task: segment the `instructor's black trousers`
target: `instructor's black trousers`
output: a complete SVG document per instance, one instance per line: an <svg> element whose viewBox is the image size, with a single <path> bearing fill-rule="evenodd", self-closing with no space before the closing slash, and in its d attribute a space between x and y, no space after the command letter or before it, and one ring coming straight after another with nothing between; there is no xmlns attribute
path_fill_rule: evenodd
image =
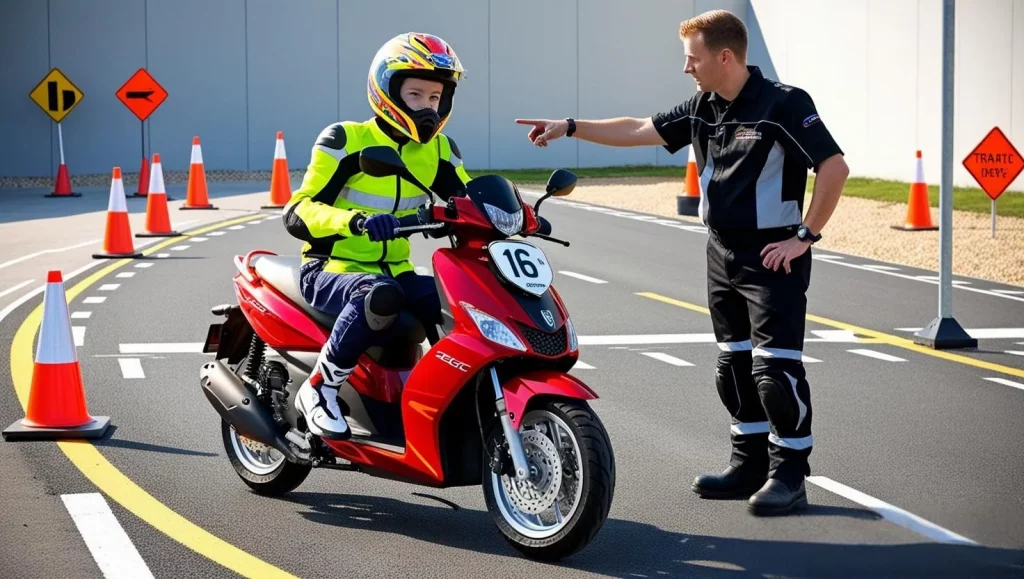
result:
<svg viewBox="0 0 1024 579"><path fill-rule="evenodd" d="M718 393L731 418L732 465L767 472L769 477L796 484L809 474L808 458L812 449L812 409L809 388L802 360L806 307L806 292L809 285L812 259L810 249L790 263L791 272L787 274L781 265L776 272L765 267L760 252L769 243L794 237L793 229L726 232L710 231L707 247L708 295L713 328L720 350L715 377Z"/></svg>

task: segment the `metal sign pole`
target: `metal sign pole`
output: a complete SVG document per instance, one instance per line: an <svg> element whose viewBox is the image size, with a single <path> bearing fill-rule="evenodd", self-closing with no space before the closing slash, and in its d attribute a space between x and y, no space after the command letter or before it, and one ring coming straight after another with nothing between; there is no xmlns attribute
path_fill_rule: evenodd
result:
<svg viewBox="0 0 1024 579"><path fill-rule="evenodd" d="M991 203L991 237L994 239L996 236L996 200L992 198Z"/></svg>
<svg viewBox="0 0 1024 579"><path fill-rule="evenodd" d="M977 347L977 341L969 336L952 315L952 200L954 137L954 99L955 15L955 0L943 0L942 75L942 138L940 198L940 225L939 315L926 327L914 335L914 342L937 349L968 347Z"/></svg>

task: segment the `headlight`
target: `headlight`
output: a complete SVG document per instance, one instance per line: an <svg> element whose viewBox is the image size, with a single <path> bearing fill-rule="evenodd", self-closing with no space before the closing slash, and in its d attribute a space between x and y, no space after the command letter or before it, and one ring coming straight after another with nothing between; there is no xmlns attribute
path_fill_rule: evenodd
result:
<svg viewBox="0 0 1024 579"><path fill-rule="evenodd" d="M488 217L492 224L501 232L507 236L510 237L518 233L522 230L523 222L523 212L522 208L511 214L489 204L484 204Z"/></svg>
<svg viewBox="0 0 1024 579"><path fill-rule="evenodd" d="M484 337L508 348L526 352L526 348L516 335L503 323L463 302L460 304L463 308L470 316Z"/></svg>
<svg viewBox="0 0 1024 579"><path fill-rule="evenodd" d="M570 351L576 351L578 346L578 342L576 333L574 327L570 318L566 318L566 324L569 336L570 345L569 346Z"/></svg>

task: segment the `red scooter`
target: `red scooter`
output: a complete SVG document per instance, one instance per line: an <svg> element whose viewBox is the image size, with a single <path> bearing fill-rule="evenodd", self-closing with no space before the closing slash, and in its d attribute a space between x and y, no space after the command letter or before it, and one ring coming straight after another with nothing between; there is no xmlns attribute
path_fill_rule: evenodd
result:
<svg viewBox="0 0 1024 579"><path fill-rule="evenodd" d="M416 215L400 218L399 236L426 232L437 238L448 236L452 247L435 250L432 261L445 316L443 325L427 327L404 311L390 329L387 345L368 348L339 394L339 403L352 429L350 440L324 440L309 433L293 401L329 335L335 319L307 305L299 290L299 257L282 257L260 249L235 258L237 303L215 307L213 313L226 319L210 326L203 350L216 356L202 367L200 384L208 400L222 418L222 439L230 462L242 480L258 494L280 495L295 489L315 467L348 470L438 488L481 484L490 516L505 538L528 557L552 561L576 552L592 540L609 513L615 486L614 456L606 430L587 402L598 395L568 372L578 360L577 337L564 304L552 285L553 271L543 251L520 238L534 237L569 245L549 236L551 224L536 212L547 197L568 195L576 185L576 175L562 169L551 174L545 194L532 209L509 180L492 174L469 181L465 195L422 207ZM429 194L434 194L408 171L395 149L371 146L360 153L360 169L371 176L404 178Z"/></svg>

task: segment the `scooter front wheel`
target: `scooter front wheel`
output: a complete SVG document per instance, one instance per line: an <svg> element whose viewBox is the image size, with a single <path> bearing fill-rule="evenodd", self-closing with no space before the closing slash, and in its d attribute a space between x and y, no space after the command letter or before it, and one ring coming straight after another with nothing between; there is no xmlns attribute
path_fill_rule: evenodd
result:
<svg viewBox="0 0 1024 579"><path fill-rule="evenodd" d="M484 497L491 517L509 543L529 557L540 560L557 561L585 547L601 528L609 512L614 492L615 478L614 458L608 435L600 421L585 402L576 400L548 401L526 412L519 427L530 473L528 480L518 482L513 475L492 473L486 457L483 474ZM500 439L500 426L492 434Z"/></svg>
<svg viewBox="0 0 1024 579"><path fill-rule="evenodd" d="M227 456L232 466L243 482L258 494L270 496L280 496L297 488L310 473L312 466L293 463L277 450L271 447L242 436L229 424L222 420L222 439Z"/></svg>

